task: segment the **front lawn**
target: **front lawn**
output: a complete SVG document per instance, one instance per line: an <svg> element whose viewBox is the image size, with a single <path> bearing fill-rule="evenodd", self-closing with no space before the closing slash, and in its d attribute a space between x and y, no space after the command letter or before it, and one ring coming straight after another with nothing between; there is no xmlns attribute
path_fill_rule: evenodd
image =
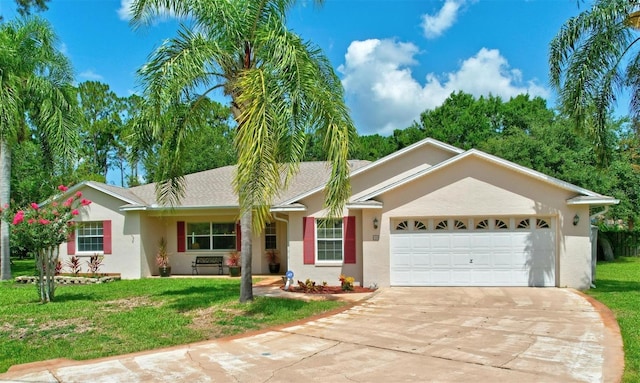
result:
<svg viewBox="0 0 640 383"><path fill-rule="evenodd" d="M315 315L339 307L345 303L333 301L304 302L299 300L257 297L253 303L244 305L239 303L239 279L203 279L155 278L151 279L117 281L107 284L57 287L55 303L39 304L37 291L34 285L18 285L11 281L0 282L0 372L4 372L12 365L57 358L90 359L188 343L260 329ZM19 261L14 275L26 273L27 262Z"/></svg>
<svg viewBox="0 0 640 383"><path fill-rule="evenodd" d="M613 311L620 326L624 344L625 360L625 371L622 382L629 383L640 382L640 258L634 257L622 257L613 262L599 262L597 266L596 279L597 288L587 291L587 293L606 305Z"/></svg>

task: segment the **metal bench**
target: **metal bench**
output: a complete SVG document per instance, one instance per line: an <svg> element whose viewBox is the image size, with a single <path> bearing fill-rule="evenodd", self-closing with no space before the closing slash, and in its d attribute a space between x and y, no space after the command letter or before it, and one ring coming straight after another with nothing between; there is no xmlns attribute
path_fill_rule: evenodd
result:
<svg viewBox="0 0 640 383"><path fill-rule="evenodd" d="M198 267L218 267L218 274L223 274L223 256L196 256L195 260L192 263L192 274L198 274Z"/></svg>

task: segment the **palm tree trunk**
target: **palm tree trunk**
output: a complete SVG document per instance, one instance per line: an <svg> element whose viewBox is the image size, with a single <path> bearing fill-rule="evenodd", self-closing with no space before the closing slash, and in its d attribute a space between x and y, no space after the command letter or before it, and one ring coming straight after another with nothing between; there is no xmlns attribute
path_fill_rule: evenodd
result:
<svg viewBox="0 0 640 383"><path fill-rule="evenodd" d="M0 140L0 205L3 209L5 205L9 203L10 195L11 158L11 152L9 146L5 140ZM0 221L0 280L6 280L11 279L10 254L9 237L9 223Z"/></svg>
<svg viewBox="0 0 640 383"><path fill-rule="evenodd" d="M242 214L240 219L241 241L241 281L240 302L244 303L253 300L252 280L252 272L251 268L252 260L252 248L251 244L252 234L252 214L250 209Z"/></svg>

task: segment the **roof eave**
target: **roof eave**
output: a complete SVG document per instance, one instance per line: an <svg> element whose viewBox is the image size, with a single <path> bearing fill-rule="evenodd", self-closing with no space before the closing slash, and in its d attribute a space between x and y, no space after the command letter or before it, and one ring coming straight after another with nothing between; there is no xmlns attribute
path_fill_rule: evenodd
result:
<svg viewBox="0 0 640 383"><path fill-rule="evenodd" d="M307 207L305 205L301 204L291 204L287 205L282 205L274 206L270 208L270 212L302 212L307 211Z"/></svg>
<svg viewBox="0 0 640 383"><path fill-rule="evenodd" d="M344 206L349 209L355 209L353 210L360 209L364 210L367 209L381 209L384 207L382 203L377 201L365 201L361 202L359 201L355 201L357 202L348 203Z"/></svg>
<svg viewBox="0 0 640 383"><path fill-rule="evenodd" d="M574 206L578 205L601 206L607 206L619 204L620 200L611 197L601 196L592 197L578 196L580 197L575 197L567 200L565 204Z"/></svg>

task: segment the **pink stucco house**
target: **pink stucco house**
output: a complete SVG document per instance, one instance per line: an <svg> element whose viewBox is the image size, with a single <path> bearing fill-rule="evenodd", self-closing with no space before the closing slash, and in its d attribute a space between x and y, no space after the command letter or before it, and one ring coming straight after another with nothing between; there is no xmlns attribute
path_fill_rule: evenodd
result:
<svg viewBox="0 0 640 383"><path fill-rule="evenodd" d="M302 163L297 177L271 207L273 220L262 233L252 238L253 274L268 273L268 264L264 254L267 249L278 249L283 271L292 270L297 278L336 283L340 274L351 275L364 286L551 286L585 289L591 284L592 241L590 235L590 208L615 204L617 200L571 184L474 149L465 151L432 139L425 139L374 162L350 161L352 194L344 209L343 218L318 225L326 216L323 207L323 188L329 176L328 164L321 162ZM165 237L168 243L173 274L192 274L192 260L199 255L225 255L239 246L238 203L231 184L235 167L228 166L186 176L186 194L178 207L170 208L156 201L153 184L126 189L90 181L73 186L67 193L81 192L93 202L80 219L83 223L68 244L61 246L61 257L104 254L103 272L116 272L132 280L158 274L155 257L160 237Z"/></svg>

